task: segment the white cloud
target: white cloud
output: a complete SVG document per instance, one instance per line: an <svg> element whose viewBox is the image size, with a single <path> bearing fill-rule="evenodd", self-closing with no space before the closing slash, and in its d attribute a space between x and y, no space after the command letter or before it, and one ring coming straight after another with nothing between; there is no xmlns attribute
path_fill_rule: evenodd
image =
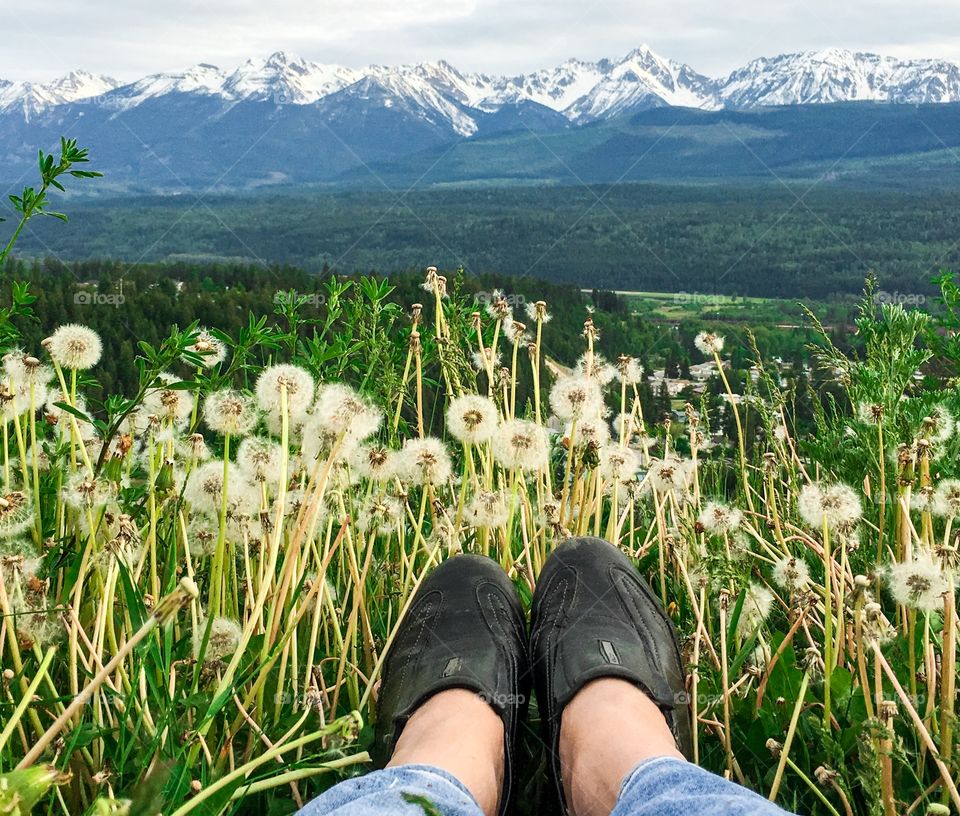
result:
<svg viewBox="0 0 960 816"><path fill-rule="evenodd" d="M47 80L77 66L131 80L152 71L177 69L202 61L230 69L247 57L284 49L314 60L361 67L370 63L412 62L443 57L464 69L511 73L552 65L572 56L585 58L614 57L646 42L660 54L688 63L701 72L719 76L757 56L826 47L843 47L911 57L935 56L960 59L960 4L946 0L845 0L751 0L733 5L700 0L477 0L212 0L126 0L34 0L28 7L5 2L0 10L0 30L6 34L0 57L0 78Z"/></svg>

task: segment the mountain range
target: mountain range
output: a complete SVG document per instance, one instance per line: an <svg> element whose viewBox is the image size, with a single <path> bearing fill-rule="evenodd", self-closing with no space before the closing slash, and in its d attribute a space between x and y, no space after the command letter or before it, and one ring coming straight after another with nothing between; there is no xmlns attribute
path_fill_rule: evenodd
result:
<svg viewBox="0 0 960 816"><path fill-rule="evenodd" d="M178 72L154 74L129 83L79 70L48 84L0 81L0 179L18 179L27 169L37 146L49 146L63 133L89 145L109 178L103 189L115 191L169 191L195 188L242 189L279 184L334 183L370 172L377 177L399 164L421 167L453 150L491 169L490 153L510 149L511 136L550 135L564 155L580 148L603 155L602 141L623 130L609 123L633 125L662 109L695 109L708 117L682 116L688 127L702 128L774 108L805 108L840 103L899 105L909 120L913 107L960 103L960 63L937 59L909 60L836 49L759 58L721 78L709 77L641 46L623 57L593 62L571 59L558 66L515 76L465 72L444 61L390 67L375 65L362 69L317 63L279 52L264 59L249 59L231 72L206 63ZM810 113L800 113L806 138L836 140L809 127ZM938 149L922 138L899 152ZM736 137L748 145L756 135L745 130ZM457 180L471 179L471 173L459 167ZM477 143L464 152L464 142ZM836 157L827 150L820 158Z"/></svg>

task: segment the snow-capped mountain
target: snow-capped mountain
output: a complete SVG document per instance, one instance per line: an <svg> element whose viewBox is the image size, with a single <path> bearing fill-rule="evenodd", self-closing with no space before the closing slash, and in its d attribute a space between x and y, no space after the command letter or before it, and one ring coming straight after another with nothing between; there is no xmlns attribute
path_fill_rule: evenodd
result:
<svg viewBox="0 0 960 816"><path fill-rule="evenodd" d="M0 112L18 111L26 118L48 108L98 97L118 87L121 83L114 79L103 75L96 75L83 70L76 70L47 84L0 81Z"/></svg>
<svg viewBox="0 0 960 816"><path fill-rule="evenodd" d="M943 60L901 60L868 53L859 53L838 49L782 55L755 60L730 74L719 86L719 95L723 105L740 108L773 105L817 104L846 101L869 101L909 103L913 104L954 102L960 100L960 64Z"/></svg>
<svg viewBox="0 0 960 816"><path fill-rule="evenodd" d="M462 72L446 61L396 66L373 65L363 69L314 62L281 52L259 59L249 59L230 72L204 63L180 72L154 74L128 84L79 70L48 84L0 81L0 112L17 112L28 118L50 108L95 97L113 110L126 110L172 93L217 98L228 105L246 101L266 101L278 104L313 105L353 88L343 99L409 110L426 121L443 123L459 137L477 133L481 119L508 106L533 103L561 114L575 125L654 107L674 106L710 109L859 101L942 103L960 101L960 63L943 60L901 60L874 54L832 49L759 58L719 80L705 76L686 65L660 57L645 44L619 59L593 62L571 59L558 66L515 76Z"/></svg>

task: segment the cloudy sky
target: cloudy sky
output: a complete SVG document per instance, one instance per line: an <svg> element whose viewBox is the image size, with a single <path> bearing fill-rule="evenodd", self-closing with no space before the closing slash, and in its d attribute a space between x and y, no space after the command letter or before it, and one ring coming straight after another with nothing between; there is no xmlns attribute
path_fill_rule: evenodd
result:
<svg viewBox="0 0 960 816"><path fill-rule="evenodd" d="M150 72L179 69L203 61L231 69L248 57L284 50L321 62L334 62L356 67L444 58L463 69L512 74L555 64L573 56L589 59L620 55L645 42L660 54L688 63L703 73L719 76L757 56L828 47L869 50L907 57L934 56L960 60L960 3L952 0L747 0L724 4L711 0L256 0L33 0L28 4L0 0L0 78L45 81L78 67L131 80Z"/></svg>

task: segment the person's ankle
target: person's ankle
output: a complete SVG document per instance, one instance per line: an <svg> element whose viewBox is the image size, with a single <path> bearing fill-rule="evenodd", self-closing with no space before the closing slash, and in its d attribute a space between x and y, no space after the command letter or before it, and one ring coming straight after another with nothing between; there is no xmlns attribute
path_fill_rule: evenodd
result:
<svg viewBox="0 0 960 816"><path fill-rule="evenodd" d="M683 759L663 714L644 692L629 682L613 678L602 678L585 685L567 705L562 713L559 748L564 790L568 805L576 816L606 816L613 809L623 780L642 760L666 756Z"/></svg>
<svg viewBox="0 0 960 816"><path fill-rule="evenodd" d="M433 696L417 709L405 725L387 767L416 764L440 768L457 778L467 789L487 816L493 816L496 812L503 785L505 747L503 722L493 709L474 692L464 689L449 689Z"/></svg>

